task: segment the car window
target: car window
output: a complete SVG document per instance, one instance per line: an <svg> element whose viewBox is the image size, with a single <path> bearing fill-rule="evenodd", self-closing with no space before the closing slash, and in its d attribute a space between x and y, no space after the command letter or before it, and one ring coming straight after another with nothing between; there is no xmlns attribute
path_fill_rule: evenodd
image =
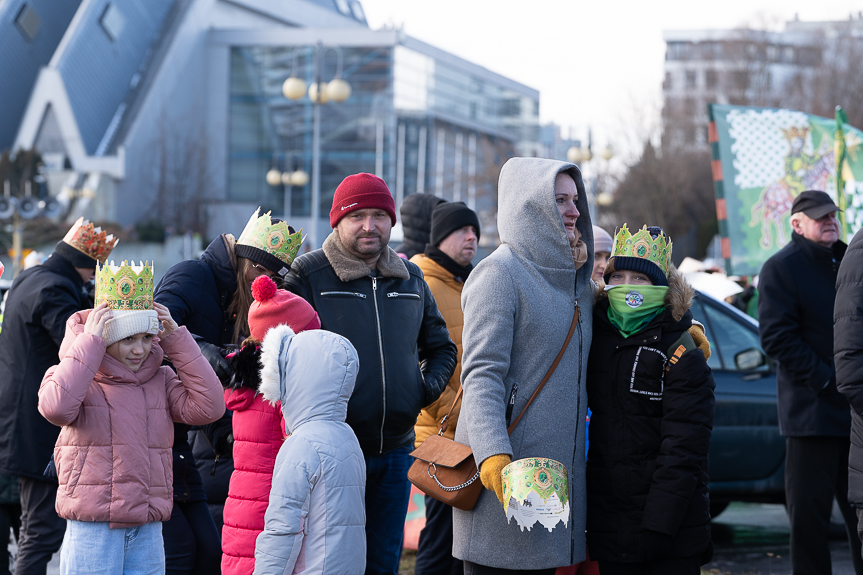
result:
<svg viewBox="0 0 863 575"><path fill-rule="evenodd" d="M711 350L711 354L708 360L708 365L711 369L716 370L723 369L721 355L718 349L717 341L713 334L713 330L708 327L709 323L703 310L704 308L698 299L693 301L691 310L693 314L693 318L701 323L705 326L706 336L710 345Z"/></svg>
<svg viewBox="0 0 863 575"><path fill-rule="evenodd" d="M715 351L722 366L726 370L737 370L735 363L735 356L740 352L747 350L756 349L763 353L761 348L757 330L746 324L732 315L730 311L721 309L719 305L715 306L708 302L702 302L700 308L703 314L704 320L701 320L707 329L707 335L713 349L714 340L718 345ZM766 363L754 369L754 371L769 371L769 365ZM713 368L715 363L709 360L709 364Z"/></svg>

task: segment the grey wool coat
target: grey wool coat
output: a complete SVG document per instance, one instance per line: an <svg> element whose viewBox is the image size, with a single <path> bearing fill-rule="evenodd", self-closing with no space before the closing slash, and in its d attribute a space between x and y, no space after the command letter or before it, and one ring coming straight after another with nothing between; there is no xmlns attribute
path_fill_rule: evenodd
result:
<svg viewBox="0 0 863 575"><path fill-rule="evenodd" d="M568 470L571 514L566 528L561 522L550 533L539 523L522 532L514 519L508 525L505 513L494 492L484 489L473 511L453 510L455 557L489 567L509 569L541 569L570 565L585 559L585 472L586 366L591 339L593 300L593 234L582 178L575 164L536 158L512 158L502 168L499 183L498 227L502 245L474 268L461 294L464 314L462 370L463 404L455 440L470 446L479 465L495 454L510 454L513 460L529 457L547 457L563 463ZM576 226L589 252L588 261L576 270L563 222L555 202L554 181L559 172L567 172L575 180L579 196L576 206L580 213ZM521 412L562 347L571 324L576 301L580 308L580 322L558 367L513 432L507 436L506 409L514 384L518 384L512 420Z"/></svg>

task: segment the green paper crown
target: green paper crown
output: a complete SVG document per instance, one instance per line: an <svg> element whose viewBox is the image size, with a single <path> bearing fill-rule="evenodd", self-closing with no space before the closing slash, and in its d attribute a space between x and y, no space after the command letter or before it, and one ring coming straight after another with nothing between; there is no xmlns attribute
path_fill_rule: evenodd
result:
<svg viewBox="0 0 863 575"><path fill-rule="evenodd" d="M653 239L646 225L632 236L625 223L615 236L612 250L611 257L619 256L645 259L657 265L666 276L671 263L672 247L672 242L662 234Z"/></svg>
<svg viewBox="0 0 863 575"><path fill-rule="evenodd" d="M154 279L152 265L148 262L134 266L124 260L121 266L116 266L112 260L110 265L97 266L95 300L96 305L107 303L110 309L126 311L137 310L152 310L154 298Z"/></svg>
<svg viewBox="0 0 863 575"><path fill-rule="evenodd" d="M251 216L237 243L239 245L247 245L264 251L279 259L290 267L298 252L303 241L302 230L291 234L288 224L283 221L272 223L269 211L259 217L260 206Z"/></svg>

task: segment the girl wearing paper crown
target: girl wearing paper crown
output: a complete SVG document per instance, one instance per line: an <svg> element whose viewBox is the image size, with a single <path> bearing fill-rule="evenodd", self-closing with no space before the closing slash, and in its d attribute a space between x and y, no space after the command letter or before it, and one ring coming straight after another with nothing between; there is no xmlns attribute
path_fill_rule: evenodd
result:
<svg viewBox="0 0 863 575"><path fill-rule="evenodd" d="M287 435L280 402L266 402L260 393L261 343L272 328L297 333L320 328L320 321L312 306L300 297L284 290L278 290L275 282L268 277L262 276L253 281L251 290L254 301L250 307L248 321L251 334L237 353L227 356L234 376L225 388L225 404L233 413L232 424L234 441L233 452L234 468L223 516L222 553L221 575L252 575L255 564L255 541L263 530L265 513L268 504L276 456Z"/></svg>
<svg viewBox="0 0 863 575"><path fill-rule="evenodd" d="M50 422L62 428L53 453L59 482L55 510L68 522L59 560L62 574L115 573L165 573L162 522L171 517L173 421L199 426L214 421L225 412L220 384L187 329L178 327L165 306L153 303L153 279L151 266L131 266L124 262L123 266L106 265L97 271L95 309L77 312L69 318L60 353L61 362L47 371L40 386L38 410ZM177 371L161 366L164 354L170 356Z"/></svg>
<svg viewBox="0 0 863 575"><path fill-rule="evenodd" d="M706 361L711 351L699 323L695 322L689 309L695 293L671 263L672 242L659 227L645 227L632 235L625 224L615 236L610 259L604 273L606 288L597 300L587 375L588 404L592 412L587 470L587 537L591 558L599 561L600 574L697 574L712 555L708 493L707 461L714 413L714 379Z"/></svg>
<svg viewBox="0 0 863 575"><path fill-rule="evenodd" d="M222 383L227 384L231 378L231 368L226 356L249 335L248 314L252 302L251 285L258 276L265 275L278 279L287 273L302 243L301 233L267 213L261 215L259 207L251 216L238 239L227 233L216 238L198 259L180 262L168 270L156 289L155 300L168 308L178 324L188 328ZM175 503L172 519L164 526L168 573L186 574L218 572L221 559L221 508L227 498L233 463L231 459L233 439L230 414L226 414L220 421L190 433L188 427L178 424L175 429L174 458L175 486Z"/></svg>

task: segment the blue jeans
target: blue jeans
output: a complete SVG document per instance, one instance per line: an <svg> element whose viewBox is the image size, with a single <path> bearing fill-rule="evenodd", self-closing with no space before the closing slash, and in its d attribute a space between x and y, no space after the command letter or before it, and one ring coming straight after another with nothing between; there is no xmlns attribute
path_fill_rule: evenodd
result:
<svg viewBox="0 0 863 575"><path fill-rule="evenodd" d="M85 522L69 520L60 553L60 575L81 575L94 574L153 575L165 573L165 561L161 522L151 522L138 527L111 529L107 522Z"/></svg>
<svg viewBox="0 0 863 575"><path fill-rule="evenodd" d="M404 526L409 502L410 486L407 476L413 458L409 455L412 450L411 446L405 446L382 455L365 457L367 480L365 493L367 554L365 575L397 575L404 534Z"/></svg>

